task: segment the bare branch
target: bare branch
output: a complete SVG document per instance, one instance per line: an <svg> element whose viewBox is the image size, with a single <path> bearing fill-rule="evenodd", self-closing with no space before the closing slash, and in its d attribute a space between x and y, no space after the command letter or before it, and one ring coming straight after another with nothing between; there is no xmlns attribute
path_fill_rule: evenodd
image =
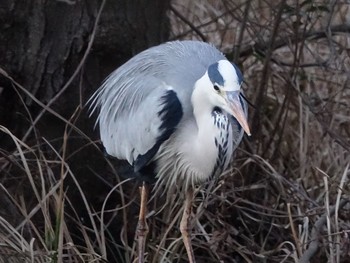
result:
<svg viewBox="0 0 350 263"><path fill-rule="evenodd" d="M185 17L171 5L170 6L170 10L180 19L192 29L202 40L206 42L207 40L207 39L202 32Z"/></svg>
<svg viewBox="0 0 350 263"><path fill-rule="evenodd" d="M303 41L306 39L314 39L326 38L328 35L326 30L318 30L316 31L312 31L305 33L301 32L297 38L291 38L281 37L274 42L271 47L271 42L263 43L257 43L252 46L247 46L243 48L240 54L241 57L246 57L251 55L255 53L262 55L264 55L269 48L274 50L282 47L288 44ZM342 24L340 25L335 25L330 27L330 31L334 34L342 33L346 33L350 32L350 24Z"/></svg>
<svg viewBox="0 0 350 263"><path fill-rule="evenodd" d="M327 218L327 213L325 213L317 220L312 230L310 239L312 240L308 248L304 253L301 258L300 257L299 263L308 263L311 259L317 252L320 244L319 239L322 228L326 222ZM339 203L338 209L340 209L344 207L350 200L346 199L342 199ZM330 215L334 215L337 206L333 206L330 210Z"/></svg>

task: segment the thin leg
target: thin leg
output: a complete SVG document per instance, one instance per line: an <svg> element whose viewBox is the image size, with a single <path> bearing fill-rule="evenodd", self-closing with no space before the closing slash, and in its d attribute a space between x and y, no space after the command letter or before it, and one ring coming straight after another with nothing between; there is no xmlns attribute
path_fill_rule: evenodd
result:
<svg viewBox="0 0 350 263"><path fill-rule="evenodd" d="M193 194L193 190L189 189L188 191L187 189L185 201L184 210L182 218L180 225L180 230L182 234L183 241L188 255L189 263L195 263L195 260L191 242L191 236L190 232L192 228L190 226L191 215L192 209Z"/></svg>
<svg viewBox="0 0 350 263"><path fill-rule="evenodd" d="M148 199L148 190L144 181L143 184L140 188L141 201L140 205L139 218L137 228L138 248L138 263L144 263L144 257L146 238L149 230L148 227L146 220L147 203Z"/></svg>

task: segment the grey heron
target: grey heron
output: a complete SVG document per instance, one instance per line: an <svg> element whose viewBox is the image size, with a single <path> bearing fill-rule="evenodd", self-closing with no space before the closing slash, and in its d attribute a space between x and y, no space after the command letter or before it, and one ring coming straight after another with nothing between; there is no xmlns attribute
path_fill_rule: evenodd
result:
<svg viewBox="0 0 350 263"><path fill-rule="evenodd" d="M247 120L247 105L241 94L242 74L237 66L227 60L223 54L212 45L197 41L173 41L147 49L132 58L113 72L91 98L91 112L98 112L97 123L99 124L101 140L107 153L112 156L128 161L138 176L155 178L157 188L169 189L174 186L185 192L185 203L180 228L190 263L195 261L189 231L194 186L222 173L228 166L234 151L240 142L245 131L250 136L250 132ZM146 189L143 184L141 195L140 215L138 227L139 262L143 262L143 256L147 226L145 220L145 210L147 199Z"/></svg>

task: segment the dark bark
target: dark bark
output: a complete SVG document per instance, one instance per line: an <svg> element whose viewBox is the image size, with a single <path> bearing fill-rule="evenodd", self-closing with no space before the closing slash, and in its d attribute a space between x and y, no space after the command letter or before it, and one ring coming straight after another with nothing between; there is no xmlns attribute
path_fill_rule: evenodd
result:
<svg viewBox="0 0 350 263"><path fill-rule="evenodd" d="M49 101L57 94L76 68L86 48L101 1L93 0L71 1L60 0L52 1L34 0L30 1L24 0L5 0L0 2L0 67L34 96L44 103ZM92 51L85 65L83 73L87 82L82 86L86 89L95 89L103 78L113 69L137 52L166 40L168 36L168 25L166 14L170 1L156 0L152 1L122 0L107 0L101 18ZM0 123L4 124L14 130L26 129L23 123L25 118L16 123L14 114L22 111L23 107L11 84L8 80L0 75ZM56 110L63 115L69 116L76 105L79 97L76 80L68 89L66 93L56 104ZM28 96L24 96L25 105L30 107L31 113L35 115L39 109Z"/></svg>

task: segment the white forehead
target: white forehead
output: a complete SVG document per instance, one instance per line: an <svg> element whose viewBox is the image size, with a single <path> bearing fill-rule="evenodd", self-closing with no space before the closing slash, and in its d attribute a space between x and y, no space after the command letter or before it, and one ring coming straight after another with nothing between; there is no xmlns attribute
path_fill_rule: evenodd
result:
<svg viewBox="0 0 350 263"><path fill-rule="evenodd" d="M224 80L224 89L228 91L235 91L240 89L241 79L240 78L241 73L237 71L233 64L226 60L220 60L218 63L218 70Z"/></svg>

